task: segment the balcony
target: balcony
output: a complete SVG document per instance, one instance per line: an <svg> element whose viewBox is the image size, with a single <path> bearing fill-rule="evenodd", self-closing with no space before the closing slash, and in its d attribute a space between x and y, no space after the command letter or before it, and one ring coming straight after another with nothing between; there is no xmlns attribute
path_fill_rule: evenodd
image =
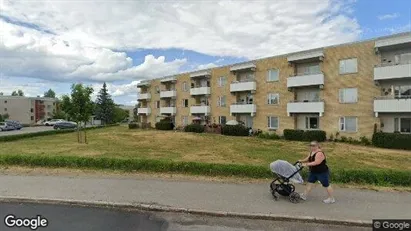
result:
<svg viewBox="0 0 411 231"><path fill-rule="evenodd" d="M233 92L253 91L256 91L256 82L253 80L247 80L249 81L241 82L234 82L230 84L230 91Z"/></svg>
<svg viewBox="0 0 411 231"><path fill-rule="evenodd" d="M411 44L411 33L404 33L402 34L396 35L383 38L380 39L375 42L375 48L377 52L381 51L398 49L399 48L405 48Z"/></svg>
<svg viewBox="0 0 411 231"><path fill-rule="evenodd" d="M254 63L250 62L249 63L245 63L234 65L230 68L230 71L233 72L249 70L254 71L256 70L256 65Z"/></svg>
<svg viewBox="0 0 411 231"><path fill-rule="evenodd" d="M142 81L139 83L137 85L138 88L149 87L150 87L151 83L149 82L151 81L146 80Z"/></svg>
<svg viewBox="0 0 411 231"><path fill-rule="evenodd" d="M160 114L166 114L175 115L176 113L176 107L160 107Z"/></svg>
<svg viewBox="0 0 411 231"><path fill-rule="evenodd" d="M230 113L231 115L236 114L252 114L250 115L254 116L256 112L256 104L242 104L238 103L240 104L234 104L230 106Z"/></svg>
<svg viewBox="0 0 411 231"><path fill-rule="evenodd" d="M211 72L209 71L196 71L198 72L194 72L190 74L190 78L206 77L206 78L211 76Z"/></svg>
<svg viewBox="0 0 411 231"><path fill-rule="evenodd" d="M400 64L398 65L385 65L378 66L374 68L374 79L375 81L382 80L399 79L404 78L411 78L411 64Z"/></svg>
<svg viewBox="0 0 411 231"><path fill-rule="evenodd" d="M292 54L287 57L287 61L290 62L298 63L299 62L307 62L314 61L323 60L324 56L323 51L323 49L318 49L316 50L315 50L300 52Z"/></svg>
<svg viewBox="0 0 411 231"><path fill-rule="evenodd" d="M209 115L210 113L210 106L204 105L194 105L196 106L191 106L190 109L190 114L200 114Z"/></svg>
<svg viewBox="0 0 411 231"><path fill-rule="evenodd" d="M315 86L323 86L324 84L324 77L323 73L319 73L317 74L302 75L298 76L292 77L287 78L287 87L290 88L298 87Z"/></svg>
<svg viewBox="0 0 411 231"><path fill-rule="evenodd" d="M172 77L167 77L160 80L161 83L176 82L177 80L178 79L174 76L170 76Z"/></svg>
<svg viewBox="0 0 411 231"><path fill-rule="evenodd" d="M324 112L324 101L294 101L287 103L287 110L288 116L291 116L291 114L300 113L319 113L319 116L322 116Z"/></svg>
<svg viewBox="0 0 411 231"><path fill-rule="evenodd" d="M160 98L175 98L176 96L176 92L177 94L176 90L167 90L165 91L161 91L160 94Z"/></svg>
<svg viewBox="0 0 411 231"><path fill-rule="evenodd" d="M210 95L211 89L210 87L199 87L195 88L191 88L190 90L190 94L193 95Z"/></svg>
<svg viewBox="0 0 411 231"><path fill-rule="evenodd" d="M138 96L138 100L150 100L151 98L151 94L149 93L139 93Z"/></svg>
<svg viewBox="0 0 411 231"><path fill-rule="evenodd" d="M151 113L151 108L147 108L149 107L145 108L138 108L137 111L138 114L146 115L150 115Z"/></svg>
<svg viewBox="0 0 411 231"><path fill-rule="evenodd" d="M411 112L411 98L397 98L399 99L393 98L385 97L382 97L374 99L374 109L375 117L378 117L378 113L400 113Z"/></svg>

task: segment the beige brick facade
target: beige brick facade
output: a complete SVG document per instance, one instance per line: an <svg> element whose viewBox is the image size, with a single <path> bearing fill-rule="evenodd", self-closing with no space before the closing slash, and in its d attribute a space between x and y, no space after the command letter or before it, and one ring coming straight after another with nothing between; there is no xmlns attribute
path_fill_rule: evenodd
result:
<svg viewBox="0 0 411 231"><path fill-rule="evenodd" d="M317 59L308 59L300 63L293 61L289 62L287 58L290 54L250 61L255 65L255 70L247 69L249 73L254 75L256 86L256 91L230 92L230 85L233 81L238 80L235 72L230 71L230 66L217 67L210 69L211 76L208 80L210 84L211 91L209 96L190 96L190 89L192 80L189 73L185 73L176 75L175 88L177 92L175 100L176 109L175 120L176 126L182 126L184 122L184 117L188 117L188 123L191 123L194 116L190 114L190 106L198 104L201 98L207 97L211 110L208 119L210 123L219 123L219 116L226 116L226 121L247 118L252 118L252 128L282 134L284 129L304 129L310 116L318 117L318 129L326 131L328 136L333 133L334 137L337 132L342 136L357 138L362 136L371 137L375 124L380 125L380 118L375 116L374 106L374 98L381 95L381 87L374 82L374 67L382 62L381 53L376 53L376 43L377 39L366 41L321 48L323 56ZM295 76L305 64L309 66L311 62L319 64L319 68L323 74L323 85L288 89L287 81L290 76ZM288 115L287 110L287 105L290 101L298 100L308 94L317 95L324 105L324 113L295 113ZM141 114L142 120L154 124L160 117L160 109L156 108L156 101L161 101L160 106L164 106L167 101L160 98L160 94L156 93L156 88L165 89L167 85L160 83L160 79L150 80L151 85L147 88L151 96L151 101L141 100L141 107L150 107L152 112L148 116ZM256 107L255 115L238 114L230 115L230 105L248 97L252 97L252 102ZM357 92L357 102L351 103L340 103L340 89L355 88ZM357 71L350 74L340 74L340 60L357 59ZM349 132L341 131L340 117L353 117L357 118L356 130ZM278 128L272 130L268 126L268 116L278 117ZM268 73L270 69L279 70L278 80L268 81ZM270 93L279 95L278 104L268 104L268 97ZM225 96L225 106L219 106L219 98ZM411 49L411 42L407 41L402 49ZM183 107L183 99L189 99L189 107ZM226 79L224 86L220 86L220 76ZM379 39L395 39L403 34ZM303 54L311 51L304 51L293 54ZM188 87L186 92L183 88L185 82ZM238 74L240 79L248 74ZM389 118L390 127L394 123Z"/></svg>

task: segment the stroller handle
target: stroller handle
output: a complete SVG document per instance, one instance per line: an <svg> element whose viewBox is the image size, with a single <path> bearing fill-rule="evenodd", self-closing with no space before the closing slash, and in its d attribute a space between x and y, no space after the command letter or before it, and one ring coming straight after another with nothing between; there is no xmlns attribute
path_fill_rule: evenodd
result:
<svg viewBox="0 0 411 231"><path fill-rule="evenodd" d="M303 167L301 162L299 161L297 161L294 163L294 167L295 166L301 170Z"/></svg>

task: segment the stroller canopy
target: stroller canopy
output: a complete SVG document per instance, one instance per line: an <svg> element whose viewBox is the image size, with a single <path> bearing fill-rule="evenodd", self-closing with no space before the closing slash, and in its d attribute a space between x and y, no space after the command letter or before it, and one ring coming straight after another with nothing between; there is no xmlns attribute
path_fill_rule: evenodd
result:
<svg viewBox="0 0 411 231"><path fill-rule="evenodd" d="M271 171L277 174L286 178L289 178L289 180L295 183L303 183L303 180L301 176L297 171L299 171L298 167L293 165L290 163L286 161L282 160L278 160L271 163L270 166ZM293 176L291 178L289 177L294 174L296 171L297 173Z"/></svg>

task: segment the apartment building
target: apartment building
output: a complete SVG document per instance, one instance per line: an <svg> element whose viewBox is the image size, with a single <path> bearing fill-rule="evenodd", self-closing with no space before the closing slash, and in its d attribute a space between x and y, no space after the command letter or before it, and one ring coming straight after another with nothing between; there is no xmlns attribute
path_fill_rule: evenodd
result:
<svg viewBox="0 0 411 231"><path fill-rule="evenodd" d="M142 121L154 123L165 117L170 117L178 127L189 124L198 119L203 123L224 123L230 120L243 121L246 126L265 131L271 131L282 135L283 129L321 129L329 134L358 138L362 136L371 137L375 126L385 132L411 133L411 32L396 35L304 51L260 59L242 63L144 81L138 83L138 100L141 105L138 111Z"/></svg>
<svg viewBox="0 0 411 231"><path fill-rule="evenodd" d="M23 124L34 124L40 121L46 120L53 117L53 113L58 109L57 100L52 98L33 97L11 96L0 96L0 114L4 115L5 114L9 114L9 119L19 121Z"/></svg>

